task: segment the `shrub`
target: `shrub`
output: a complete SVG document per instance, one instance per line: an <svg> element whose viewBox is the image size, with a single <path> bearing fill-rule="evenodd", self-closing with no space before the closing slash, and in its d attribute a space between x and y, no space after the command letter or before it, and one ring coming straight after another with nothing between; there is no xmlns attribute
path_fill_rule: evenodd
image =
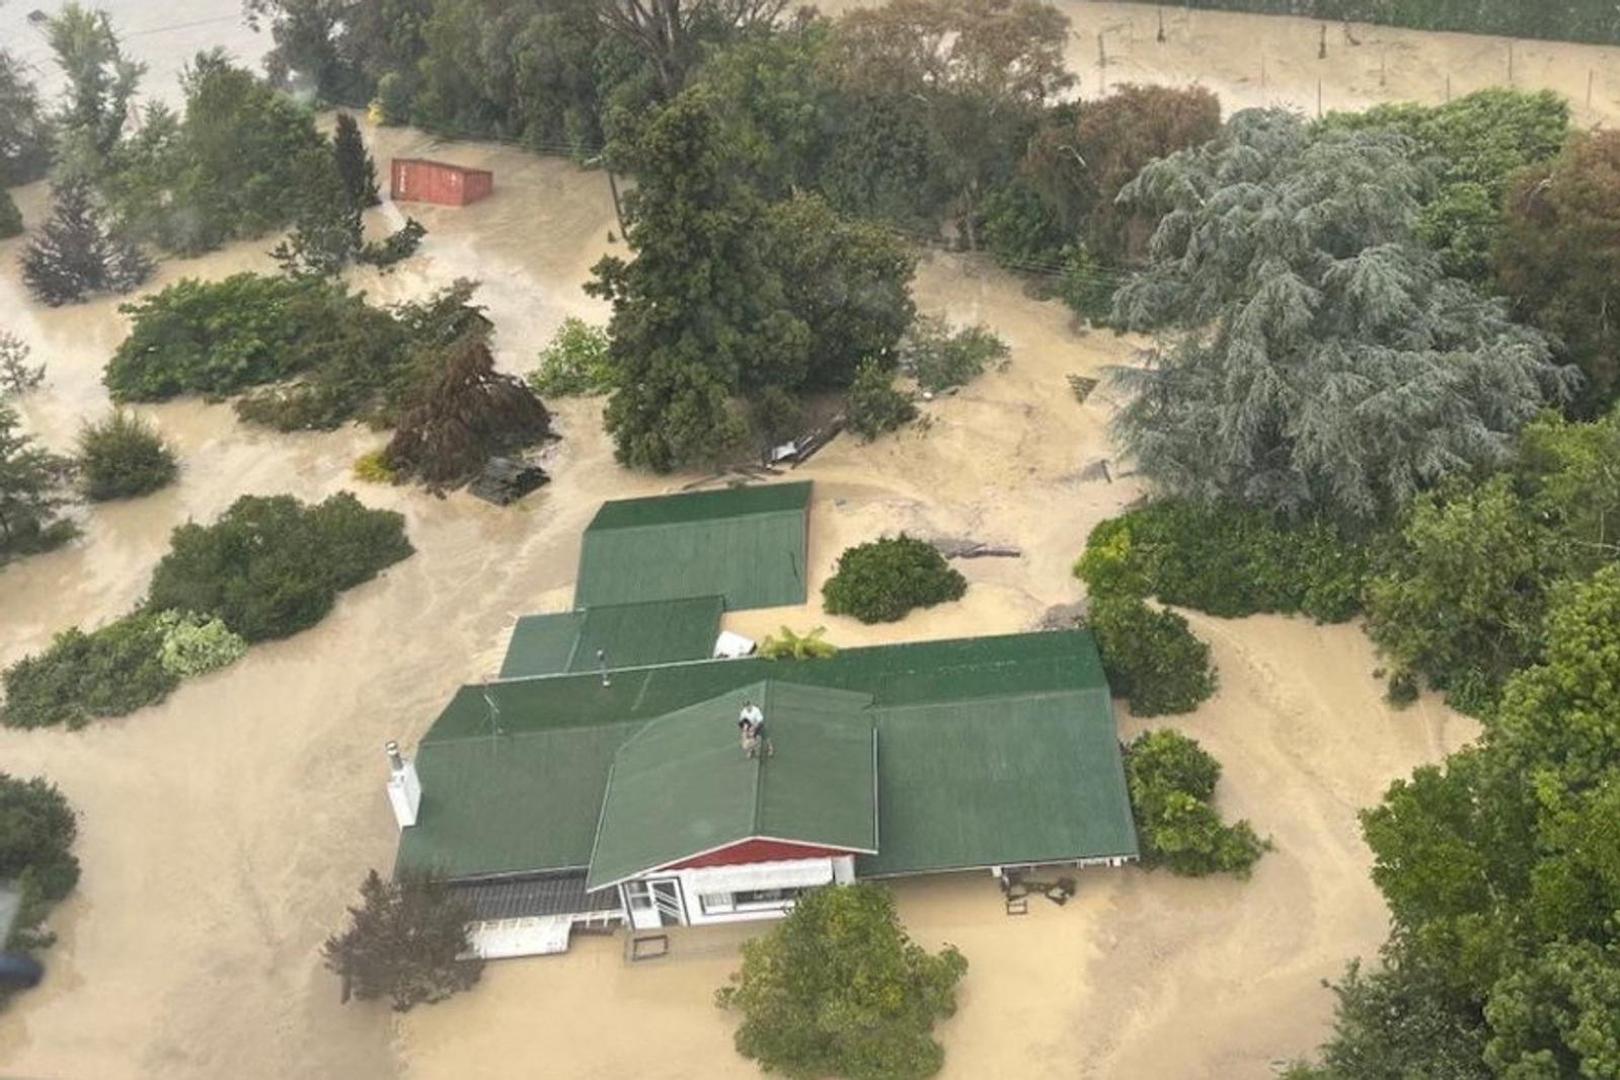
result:
<svg viewBox="0 0 1620 1080"><path fill-rule="evenodd" d="M248 644L216 617L170 610L157 615L157 622L163 633L160 651L160 661L165 671L179 678L195 677L228 666L245 654Z"/></svg>
<svg viewBox="0 0 1620 1080"><path fill-rule="evenodd" d="M165 669L161 661L163 630L153 615L129 615L87 634L75 627L59 633L44 653L19 660L4 672L5 700L0 719L6 726L28 728L59 725L77 729L96 717L120 716L161 700L178 684L178 677Z"/></svg>
<svg viewBox="0 0 1620 1080"><path fill-rule="evenodd" d="M962 597L968 587L965 578L930 544L903 534L848 548L840 557L836 573L822 586L825 609L832 614L850 614L865 623L898 621L915 607L927 607Z"/></svg>
<svg viewBox="0 0 1620 1080"><path fill-rule="evenodd" d="M529 383L539 395L570 396L604 393L612 389L613 372L608 356L609 340L605 329L592 326L575 317L568 317L539 355L539 365L529 376Z"/></svg>
<svg viewBox="0 0 1620 1080"><path fill-rule="evenodd" d="M915 419L918 410L910 397L894 387L892 374L875 360L869 359L861 361L849 392L846 412L849 427L868 442L887 432L895 430Z"/></svg>
<svg viewBox="0 0 1620 1080"><path fill-rule="evenodd" d="M828 659L837 653L837 647L824 639L826 627L818 626L802 636L785 625L780 628L780 636L769 634L759 646L759 655L766 660L788 659L797 660Z"/></svg>
<svg viewBox="0 0 1620 1080"><path fill-rule="evenodd" d="M386 271L416 252L426 234L426 228L414 218L407 218L405 224L379 242L368 242L363 244L356 257L357 261Z"/></svg>
<svg viewBox="0 0 1620 1080"><path fill-rule="evenodd" d="M71 892L79 877L79 863L71 851L77 832L77 820L65 797L54 785L41 778L22 779L0 772L0 881L15 880L20 894L20 907L8 941L0 938L0 949L27 949L49 944L50 938L35 931L51 906Z"/></svg>
<svg viewBox="0 0 1620 1080"><path fill-rule="evenodd" d="M421 872L405 871L392 880L384 880L372 869L361 886L361 906L349 908L350 926L342 933L329 937L321 950L326 967L343 978L345 985L360 1001L388 997L396 1011L404 1012L418 1004L436 1003L473 986L481 976L483 961L459 958L471 947L466 928L473 913L443 881Z"/></svg>
<svg viewBox="0 0 1620 1080"><path fill-rule="evenodd" d="M86 498L95 501L141 496L172 483L179 471L175 455L148 421L119 409L99 423L84 425L78 436L79 453L77 460L79 478Z"/></svg>
<svg viewBox="0 0 1620 1080"><path fill-rule="evenodd" d="M0 239L7 239L21 235L24 230L24 223L19 209L8 191L0 187Z"/></svg>
<svg viewBox="0 0 1620 1080"><path fill-rule="evenodd" d="M902 365L913 372L922 390L936 392L963 385L984 371L988 364L1004 362L1011 353L1006 344L980 324L953 332L942 318L918 317L901 345Z"/></svg>
<svg viewBox="0 0 1620 1080"><path fill-rule="evenodd" d="M1107 325L1111 315L1117 277L1099 263L1085 248L1070 246L1063 248L1061 270L1057 290L1058 298L1077 315L1098 326Z"/></svg>
<svg viewBox="0 0 1620 1080"><path fill-rule="evenodd" d="M371 306L337 281L241 274L210 284L186 279L121 310L132 317L131 331L107 365L103 379L115 401L155 401L190 392L222 396L269 384L275 386L238 400L237 411L245 419L282 429L328 429L356 417L378 424L390 425L422 377L433 375L439 354L464 337L484 337L490 324L469 301L475 283L460 281L423 301L384 309Z"/></svg>
<svg viewBox="0 0 1620 1080"><path fill-rule="evenodd" d="M1128 785L1145 865L1162 866L1179 875L1200 876L1226 871L1246 878L1257 860L1272 845L1258 836L1246 820L1225 826L1211 803L1221 767L1196 741L1169 728L1143 733L1129 745L1125 760Z"/></svg>
<svg viewBox="0 0 1620 1080"><path fill-rule="evenodd" d="M413 553L399 513L367 509L346 491L310 507L290 496L242 497L216 522L207 526L189 523L174 530L170 549L154 572L146 606L153 611L172 609L213 614L249 643L288 636L315 624L331 609L338 593L372 578L385 567Z"/></svg>
<svg viewBox="0 0 1620 1080"><path fill-rule="evenodd" d="M380 449L363 455L356 460L352 471L356 479L372 483L396 484L401 482L397 472L389 465L385 449Z"/></svg>
<svg viewBox="0 0 1620 1080"><path fill-rule="evenodd" d="M1131 596L1106 596L1093 599L1087 622L1094 632L1111 688L1116 695L1127 698L1135 716L1150 716L1191 711L1214 692L1216 681L1210 664L1208 646L1192 634L1185 619L1174 611L1150 609L1141 599Z"/></svg>
<svg viewBox="0 0 1620 1080"><path fill-rule="evenodd" d="M1064 241L1064 230L1034 190L1025 183L1016 180L991 192L980 206L980 232L985 244L1000 264L1014 270L1039 270L1056 259Z"/></svg>
<svg viewBox="0 0 1620 1080"><path fill-rule="evenodd" d="M379 80L376 97L368 110L374 122L389 126L401 125L409 120L411 101L411 89L404 76L396 72L389 72Z"/></svg>
<svg viewBox="0 0 1620 1080"><path fill-rule="evenodd" d="M1264 512L1224 504L1204 505L1165 499L1098 524L1074 570L1093 595L1154 596L1167 603L1227 618L1263 612L1304 613L1324 622L1340 622L1357 613L1371 561L1368 545L1349 541L1331 526L1312 520L1290 525Z"/></svg>
<svg viewBox="0 0 1620 1080"><path fill-rule="evenodd" d="M0 399L24 394L38 388L44 380L45 368L43 364L35 366L27 364L31 349L21 338L0 330Z"/></svg>
<svg viewBox="0 0 1620 1080"><path fill-rule="evenodd" d="M956 988L967 969L967 960L951 945L932 955L911 940L899 923L890 892L877 885L860 883L816 889L801 897L789 915L766 934L744 944L742 967L717 994L718 1005L743 1014L734 1041L739 1054L758 1061L763 1070L801 1077L828 1076L897 1080L931 1076L943 1066L944 1050L930 1035L935 1022L955 1013Z"/></svg>

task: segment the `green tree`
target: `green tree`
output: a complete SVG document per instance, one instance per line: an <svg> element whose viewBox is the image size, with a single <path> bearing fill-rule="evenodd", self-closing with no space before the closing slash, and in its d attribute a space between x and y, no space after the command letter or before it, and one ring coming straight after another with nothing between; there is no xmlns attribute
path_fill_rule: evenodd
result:
<svg viewBox="0 0 1620 1080"><path fill-rule="evenodd" d="M1219 763L1193 739L1171 729L1159 729L1140 734L1126 750L1125 761L1127 781L1145 865L1165 867L1177 875L1202 876L1222 871L1246 878L1260 857L1271 845L1260 838L1245 819L1231 825L1223 824L1211 801L1221 772Z"/></svg>
<svg viewBox="0 0 1620 1080"><path fill-rule="evenodd" d="M597 12L605 28L640 53L656 72L663 95L671 99L683 88L687 75L699 59L704 40L723 40L769 29L787 7L786 0L597 0Z"/></svg>
<svg viewBox="0 0 1620 1080"><path fill-rule="evenodd" d="M174 453L150 422L119 409L102 421L83 425L78 437L77 471L86 498L92 501L126 498L148 494L172 483L178 474L178 464Z"/></svg>
<svg viewBox="0 0 1620 1080"><path fill-rule="evenodd" d="M413 118L418 124L462 135L504 137L547 152L569 151L582 156L603 142L601 115L615 78L604 73L612 67L595 0L437 0L423 28L423 54L417 66L396 68L406 86L389 88L396 97L409 96Z"/></svg>
<svg viewBox="0 0 1620 1080"><path fill-rule="evenodd" d="M1596 1077L1614 1074L1620 1002L1612 913L1620 908L1620 683L1620 564L1611 563L1587 579L1561 588L1548 619L1544 658L1510 678L1478 744L1393 785L1380 805L1362 814L1364 835L1374 855L1374 879L1389 904L1394 927L1375 994L1342 996L1339 1026L1323 1053L1331 1077ZM1400 1071L1356 1071L1351 1064L1375 1057L1379 1038L1405 1051ZM1481 1069L1470 1068L1462 1054L1483 1043Z"/></svg>
<svg viewBox="0 0 1620 1080"><path fill-rule="evenodd" d="M935 135L955 211L966 230L970 246L978 246L974 232L981 199L1010 176L1044 107L1073 85L1074 78L1063 66L1063 52L1068 36L1068 18L1042 0L891 0L883 6L853 9L838 20L835 68L838 85L848 93L912 100L921 105L920 118Z"/></svg>
<svg viewBox="0 0 1620 1080"><path fill-rule="evenodd" d="M1542 640L1541 626L1555 569L1548 551L1548 532L1531 519L1506 474L1500 474L1479 487L1421 496L1412 506L1401 533L1401 540L1384 570L1369 581L1366 595L1369 634L1400 675L1422 675L1438 688L1450 691L1452 702L1473 712L1485 706L1511 673L1534 658Z"/></svg>
<svg viewBox="0 0 1620 1080"><path fill-rule="evenodd" d="M389 999L396 1011L405 1012L419 1004L434 1004L475 985L482 974L482 960L460 958L470 947L467 925L473 916L468 906L443 881L429 874L406 870L387 881L372 869L361 885L361 906L349 908L350 924L343 932L330 936L321 949L326 967L343 978L345 986L358 1000Z"/></svg>
<svg viewBox="0 0 1620 1080"><path fill-rule="evenodd" d="M1620 132L1599 131L1574 135L1556 160L1523 171L1516 177L1506 200L1506 219L1497 253L1497 278L1503 290L1512 297L1518 312L1560 341L1567 356L1579 365L1587 379L1580 402L1586 412L1603 408L1620 397L1620 327L1615 326L1609 311L1620 299L1615 280L1620 271L1620 175Z"/></svg>
<svg viewBox="0 0 1620 1080"><path fill-rule="evenodd" d="M1379 970L1365 972L1353 961L1343 979L1331 987L1336 998L1335 1035L1324 1049L1322 1068L1286 1073L1289 1080L1435 1080L1491 1080L1493 1074L1484 1061L1485 1023L1477 1004L1460 997L1431 971L1419 964L1397 961Z"/></svg>
<svg viewBox="0 0 1620 1080"><path fill-rule="evenodd" d="M79 880L80 866L71 850L77 835L77 817L58 787L40 777L24 779L0 772L0 880L15 881L21 894L21 905L9 939L0 941L0 949L33 948L48 944L51 938L36 930L51 906L69 894Z"/></svg>
<svg viewBox="0 0 1620 1080"><path fill-rule="evenodd" d="M1071 237L1082 234L1087 248L1109 261L1143 257L1155 220L1138 209L1115 202L1119 193L1149 162L1213 140L1220 132L1220 104L1214 93L1202 87L1184 88L1122 84L1097 100L1057 111L1057 123L1044 123L1031 139L1020 170L1031 188Z"/></svg>
<svg viewBox="0 0 1620 1080"><path fill-rule="evenodd" d="M935 1075L944 1063L944 1049L930 1036L934 1023L955 1013L957 985L967 970L967 960L951 945L932 955L911 940L900 925L890 893L879 886L865 883L816 889L801 897L790 914L765 935L744 943L742 967L717 994L718 1004L743 1016L734 1040L740 1054L758 1062L764 1070L794 1077L842 1076L858 1080L901 1080Z"/></svg>
<svg viewBox="0 0 1620 1080"><path fill-rule="evenodd" d="M901 365L916 377L921 390L936 393L964 385L980 375L989 364L1004 364L1010 355L1009 347L984 325L978 324L953 331L944 318L924 317L916 320L909 330L900 350Z"/></svg>
<svg viewBox="0 0 1620 1080"><path fill-rule="evenodd" d="M531 388L522 380L495 370L493 357L485 341L469 337L445 352L434 374L419 379L411 397L404 403L393 438L385 449L385 463L396 477L417 477L435 489L457 486L474 478L490 457L529 446L550 434L550 416Z"/></svg>
<svg viewBox="0 0 1620 1080"><path fill-rule="evenodd" d="M782 279L786 308L806 326L810 343L800 372L781 372L774 366L756 365L752 378L796 392L804 388L848 387L861 361L872 358L891 368L898 358L900 340L916 314L909 288L917 257L891 232L869 223L843 220L818 196L801 196L773 205L765 217L768 245L765 258Z"/></svg>
<svg viewBox="0 0 1620 1080"><path fill-rule="evenodd" d="M822 593L826 612L833 614L850 614L864 623L897 622L916 607L929 607L964 596L968 582L933 545L901 533L898 537L885 538L850 547L841 554L835 574L824 583Z"/></svg>
<svg viewBox="0 0 1620 1080"><path fill-rule="evenodd" d="M228 60L222 49L197 54L181 78L185 97L184 118L152 117L124 151L121 168L102 185L120 220L137 236L173 253L193 256L232 240L259 236L290 224L318 198L348 206L348 198L333 163L331 146L316 128L312 112Z"/></svg>
<svg viewBox="0 0 1620 1080"><path fill-rule="evenodd" d="M56 513L66 503L65 488L72 471L70 461L36 446L29 436L19 431L20 419L15 410L0 402L0 564L18 555L43 551L59 545L78 534L72 522L57 518Z"/></svg>
<svg viewBox="0 0 1620 1080"><path fill-rule="evenodd" d="M52 216L30 240L21 258L24 283L35 298L52 307L81 302L94 294L104 292L128 292L149 277L153 267L151 260L120 231L107 226L95 203L88 183L81 179L69 179L53 186Z"/></svg>
<svg viewBox="0 0 1620 1080"><path fill-rule="evenodd" d="M769 265L762 236L766 207L750 186L729 167L732 149L718 141L722 130L706 91L697 87L660 111L623 151L638 182L625 199L628 242L636 257L629 262L611 255L597 264L589 291L613 302L610 357L615 368L615 388L604 417L622 464L662 471L716 457L740 441L745 428L729 402L747 374L754 387L773 381L760 372L804 370L810 330L790 312L781 276Z"/></svg>
<svg viewBox="0 0 1620 1080"><path fill-rule="evenodd" d="M45 364L31 365L27 362L32 349L20 337L0 330L0 401L25 394L39 387L44 381L46 369Z"/></svg>
<svg viewBox="0 0 1620 1080"><path fill-rule="evenodd" d="M333 139L333 153L338 172L352 204L362 209L380 205L375 163L366 149L357 124L352 115L346 112L338 112Z"/></svg>
<svg viewBox="0 0 1620 1080"><path fill-rule="evenodd" d="M58 135L55 157L58 167L73 176L97 178L106 170L121 141L130 104L146 67L123 56L120 42L107 13L69 1L48 23L48 39L68 85L62 106L53 119Z"/></svg>
<svg viewBox="0 0 1620 1080"><path fill-rule="evenodd" d="M22 234L24 230L24 223L19 209L8 191L0 188L0 239L8 239Z"/></svg>
<svg viewBox="0 0 1620 1080"><path fill-rule="evenodd" d="M1206 644L1193 635L1184 617L1172 611L1150 608L1138 597L1116 595L1093 598L1086 622L1095 635L1112 692L1129 700L1133 715L1144 717L1191 711L1212 695L1217 685Z"/></svg>
<svg viewBox="0 0 1620 1080"><path fill-rule="evenodd" d="M917 408L909 396L895 388L893 373L878 361L867 359L860 363L849 391L846 411L850 428L868 442L887 432L896 430L917 417Z"/></svg>
<svg viewBox="0 0 1620 1080"><path fill-rule="evenodd" d="M1569 130L1569 103L1553 91L1530 92L1491 87L1434 107L1412 104L1381 105L1360 113L1332 114L1324 123L1335 128L1393 130L1412 140L1412 154L1431 170L1437 182L1422 193L1415 230L1418 237L1438 253L1445 273L1474 282L1485 282L1491 277L1493 250L1503 232L1503 201L1518 170L1556 156Z"/></svg>
<svg viewBox="0 0 1620 1080"><path fill-rule="evenodd" d="M29 183L42 177L50 163L54 133L40 103L37 90L27 76L22 61L6 50L0 48L0 188ZM7 235L0 229L0 236Z"/></svg>
<svg viewBox="0 0 1620 1080"><path fill-rule="evenodd" d="M1548 347L1539 334L1509 322L1499 307L1452 278L1411 237L1426 173L1410 159L1407 140L1389 132L1311 132L1297 116L1281 111L1250 110L1234 115L1217 141L1151 164L1121 192L1127 204L1161 213L1148 270L1116 293L1114 319L1123 328L1171 330L1142 369L1121 370L1117 379L1132 394L1113 426L1118 439L1159 489L1205 501L1222 498L1291 514L1315 510L1349 521L1377 519L1449 474L1505 460L1510 435L1568 388L1568 374L1550 364Z"/></svg>

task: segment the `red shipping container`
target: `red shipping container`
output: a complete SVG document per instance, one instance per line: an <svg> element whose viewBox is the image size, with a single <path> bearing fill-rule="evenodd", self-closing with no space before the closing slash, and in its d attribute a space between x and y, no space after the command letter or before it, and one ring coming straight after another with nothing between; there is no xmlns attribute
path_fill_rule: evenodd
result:
<svg viewBox="0 0 1620 1080"><path fill-rule="evenodd" d="M487 197L493 192L493 175L491 171L423 159L397 158L391 161L391 198L396 201L418 201L454 206L464 206Z"/></svg>

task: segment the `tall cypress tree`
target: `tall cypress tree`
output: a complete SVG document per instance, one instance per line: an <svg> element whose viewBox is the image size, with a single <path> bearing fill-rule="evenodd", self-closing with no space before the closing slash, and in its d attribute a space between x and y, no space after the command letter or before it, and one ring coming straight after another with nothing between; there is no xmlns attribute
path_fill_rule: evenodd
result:
<svg viewBox="0 0 1620 1080"><path fill-rule="evenodd" d="M153 269L152 261L127 239L105 227L94 204L86 179L71 179L55 187L51 217L26 248L22 260L24 282L35 297L51 307L82 301L92 294L105 291L127 292L146 279Z"/></svg>
<svg viewBox="0 0 1620 1080"><path fill-rule="evenodd" d="M350 114L341 111L337 117L333 141L333 151L338 170L355 206L362 209L380 205L375 163L366 150L356 122Z"/></svg>

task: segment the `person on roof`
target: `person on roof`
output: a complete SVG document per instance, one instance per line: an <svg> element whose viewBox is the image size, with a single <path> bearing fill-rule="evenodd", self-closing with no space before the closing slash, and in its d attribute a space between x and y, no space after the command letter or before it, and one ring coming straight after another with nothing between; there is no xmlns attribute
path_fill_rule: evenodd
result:
<svg viewBox="0 0 1620 1080"><path fill-rule="evenodd" d="M762 745L766 756L774 754L774 749L765 731L765 721L763 711L749 699L745 699L738 721L744 753L749 758L758 756Z"/></svg>
<svg viewBox="0 0 1620 1080"><path fill-rule="evenodd" d="M745 699L737 721L737 725L742 748L746 757L753 757L756 749L756 742L753 732L754 718L763 719L763 713L749 699Z"/></svg>

